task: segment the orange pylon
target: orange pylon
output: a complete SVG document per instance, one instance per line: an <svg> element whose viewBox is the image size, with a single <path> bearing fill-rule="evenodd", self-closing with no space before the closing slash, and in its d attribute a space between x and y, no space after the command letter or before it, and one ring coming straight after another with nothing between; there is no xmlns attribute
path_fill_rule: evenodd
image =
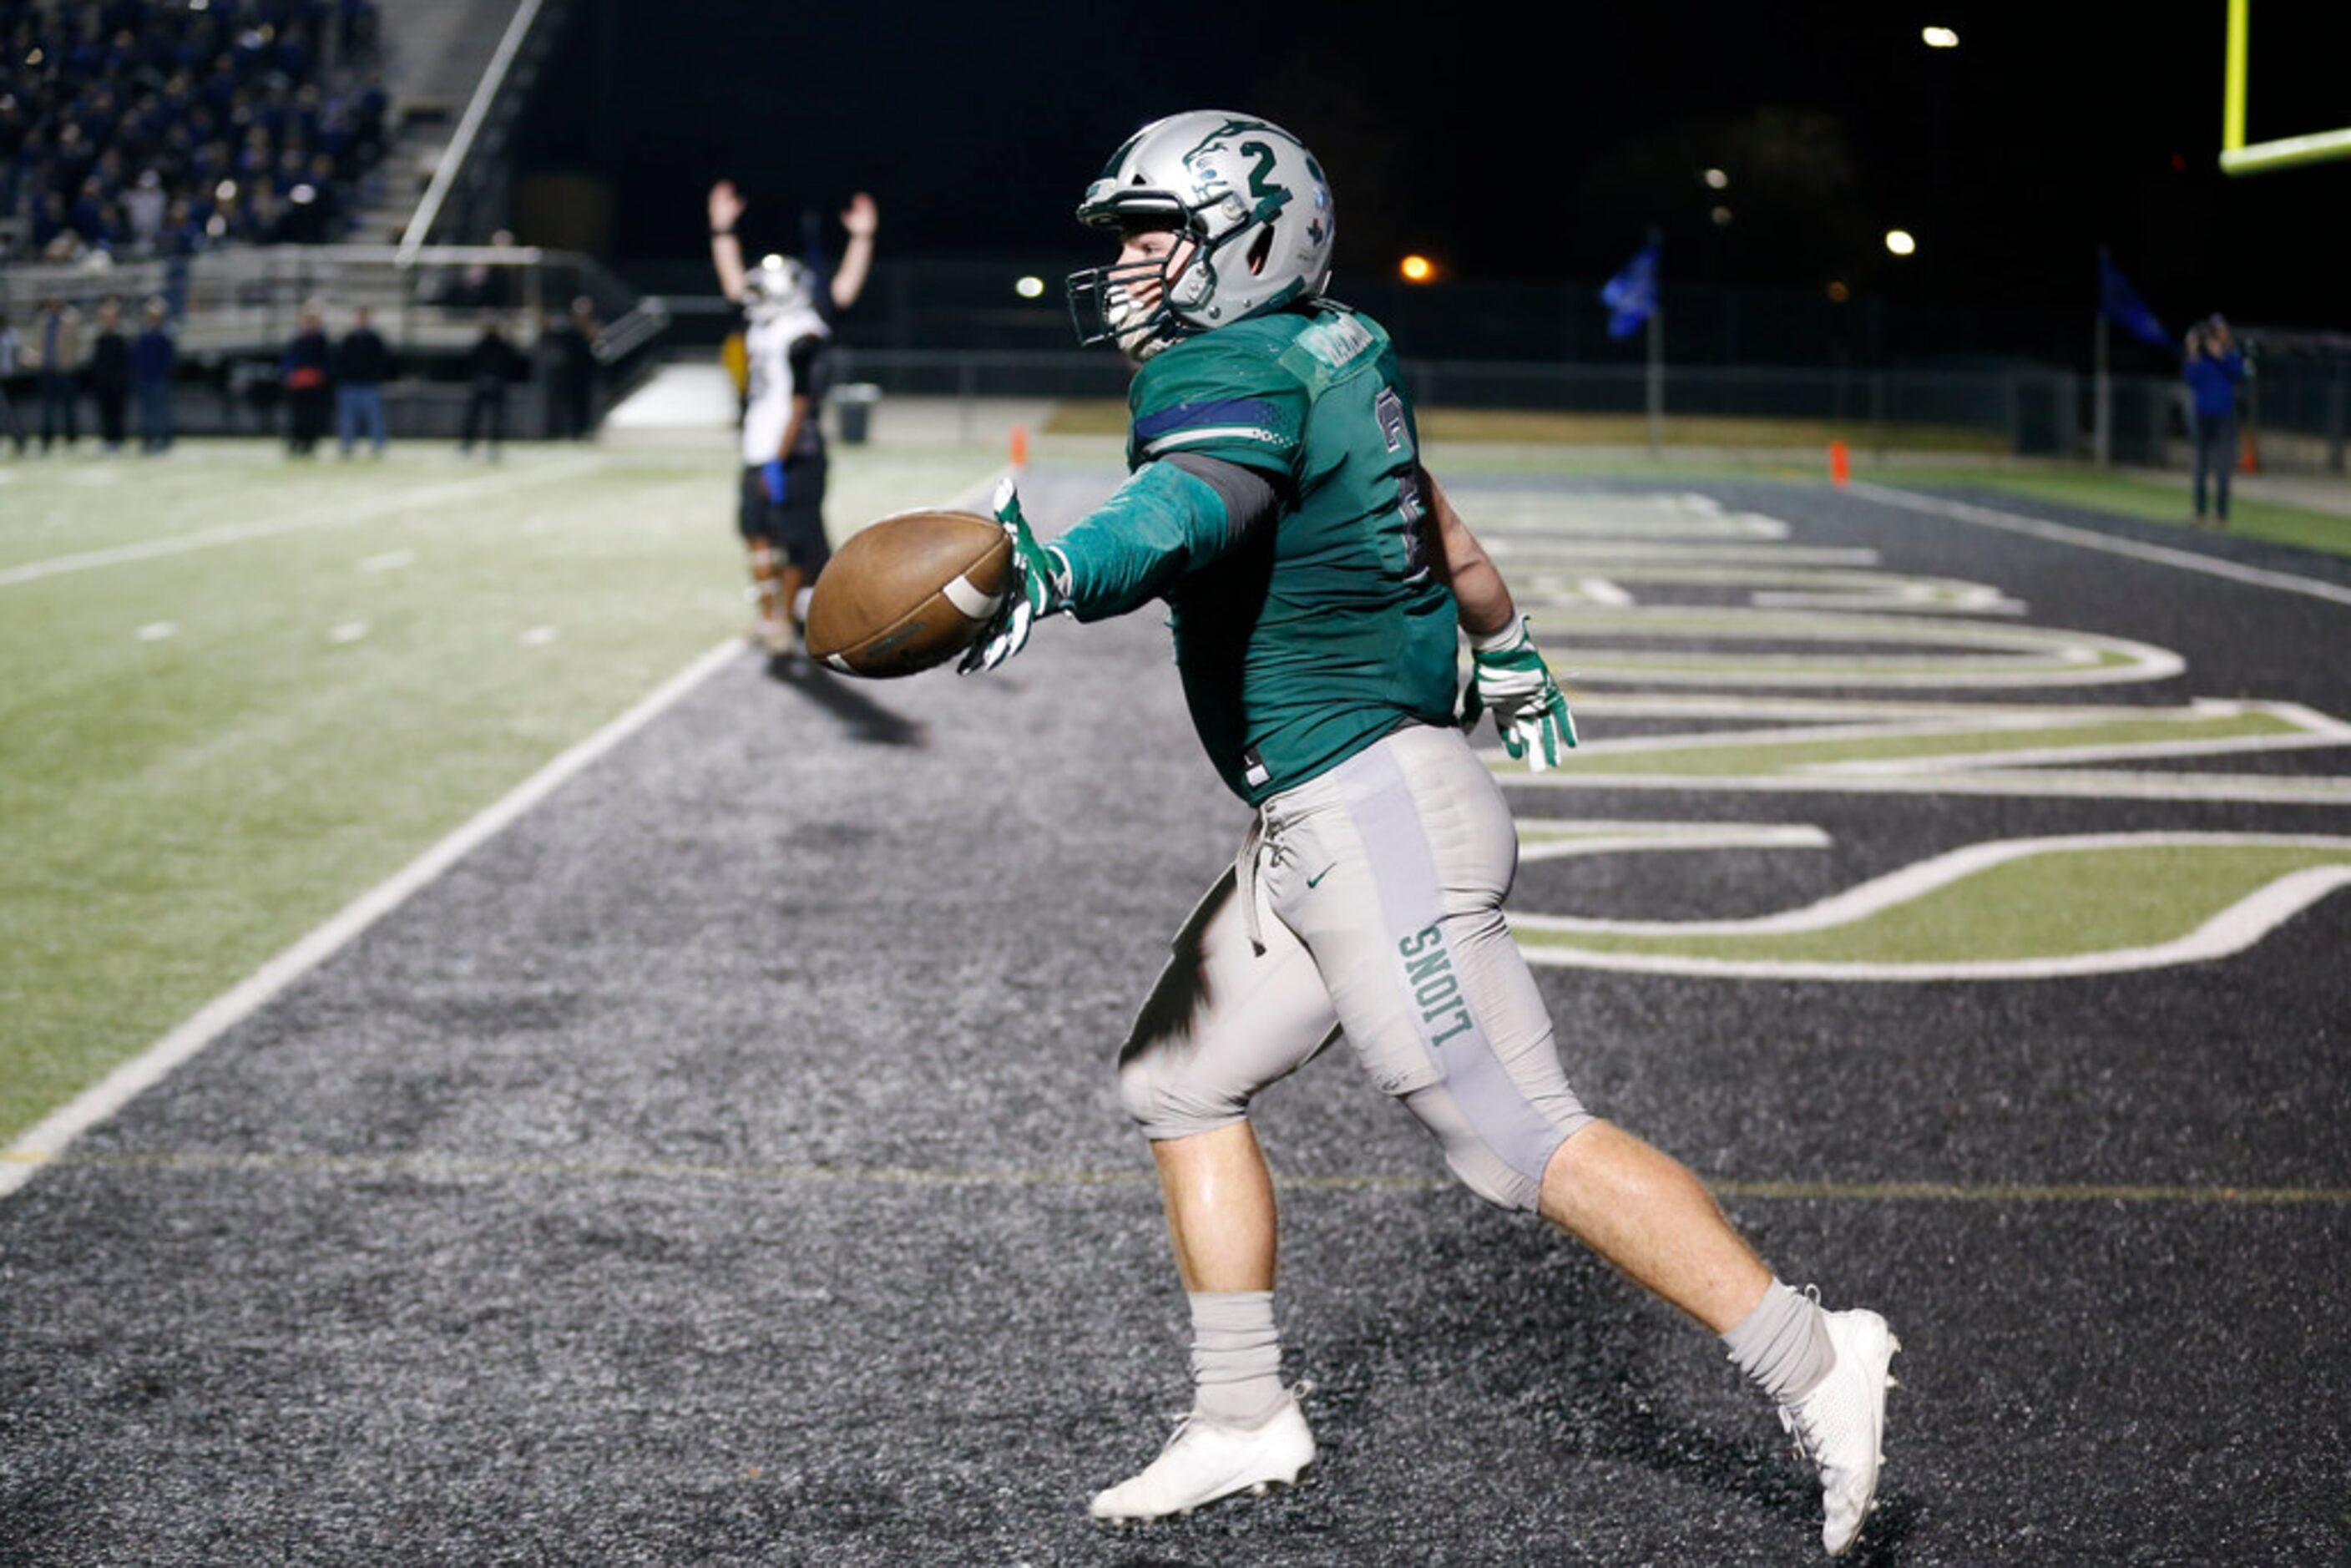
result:
<svg viewBox="0 0 2351 1568"><path fill-rule="evenodd" d="M1017 424L1011 428L1009 442L1009 462L1014 468L1025 468L1028 459L1028 438L1025 426Z"/></svg>
<svg viewBox="0 0 2351 1568"><path fill-rule="evenodd" d="M1833 440L1829 444L1829 457L1830 476L1833 485L1843 488L1849 482L1851 470L1849 448L1844 440Z"/></svg>

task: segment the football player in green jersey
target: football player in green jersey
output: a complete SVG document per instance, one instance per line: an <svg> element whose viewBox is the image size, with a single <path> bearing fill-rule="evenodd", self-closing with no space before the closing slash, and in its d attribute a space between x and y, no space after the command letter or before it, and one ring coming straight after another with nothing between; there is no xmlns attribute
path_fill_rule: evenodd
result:
<svg viewBox="0 0 2351 1568"><path fill-rule="evenodd" d="M1071 276L1071 304L1083 341L1113 342L1135 363L1126 483L1050 545L1035 539L1008 481L996 507L1015 545L1015 591L965 667L991 670L1019 651L1037 619L1064 612L1089 622L1165 601L1188 707L1211 762L1256 815L1238 857L1185 925L1121 1054L1121 1092L1153 1149L1194 1331L1194 1409L1153 1463L1092 1500L1097 1518L1149 1520L1298 1478L1316 1448L1294 1393L1281 1385L1273 1309L1277 1215L1270 1176L1247 1114L1253 1096L1343 1035L1368 1074L1430 1129L1462 1181L1489 1201L1538 1214L1722 1337L1821 1471L1829 1551L1851 1545L1875 1495L1893 1334L1875 1312L1830 1312L1774 1278L1682 1166L1584 1109L1565 1076L1541 997L1500 913L1516 865L1516 835L1499 788L1464 738L1462 722L1490 709L1511 756L1554 767L1576 739L1569 711L1499 573L1421 463L1413 413L1386 332L1324 295L1335 229L1328 181L1306 148L1280 127L1245 115L1200 110L1154 122L1122 147L1079 205L1080 222L1116 236L1117 262ZM1471 647L1472 681L1457 710L1458 642Z"/></svg>

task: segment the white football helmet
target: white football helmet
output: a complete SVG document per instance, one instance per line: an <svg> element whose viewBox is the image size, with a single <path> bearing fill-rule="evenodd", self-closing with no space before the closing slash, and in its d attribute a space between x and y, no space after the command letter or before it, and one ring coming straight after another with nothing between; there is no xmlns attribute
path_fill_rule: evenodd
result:
<svg viewBox="0 0 2351 1568"><path fill-rule="evenodd" d="M746 272L742 305L755 320L772 319L790 310L807 308L813 304L815 280L813 271L799 260L774 254L764 256L758 265Z"/></svg>
<svg viewBox="0 0 2351 1568"><path fill-rule="evenodd" d="M1093 267L1070 274L1068 290L1072 319L1082 344L1113 341L1138 362L1181 339L1321 295L1330 277L1335 235L1335 208L1320 163L1294 136L1267 120L1228 111L1198 110L1148 124L1120 148L1078 204L1077 220L1091 227L1113 230L1165 227L1183 240L1167 260ZM1146 306L1132 290L1156 280L1157 300Z"/></svg>

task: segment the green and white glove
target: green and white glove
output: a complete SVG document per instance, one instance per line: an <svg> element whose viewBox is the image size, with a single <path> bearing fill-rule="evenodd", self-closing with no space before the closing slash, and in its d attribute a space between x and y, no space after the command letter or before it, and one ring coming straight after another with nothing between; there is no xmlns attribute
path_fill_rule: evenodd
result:
<svg viewBox="0 0 2351 1568"><path fill-rule="evenodd" d="M1012 540L1013 551L1007 593L993 620L958 664L959 674L996 670L1023 648L1035 621L1066 609L1058 580L1066 570L1050 550L1039 546L1022 512L1014 478L1008 475L998 485L993 502L993 513Z"/></svg>
<svg viewBox="0 0 2351 1568"><path fill-rule="evenodd" d="M1560 764L1564 751L1577 745L1576 731L1569 707L1532 639L1527 618L1519 616L1510 625L1488 636L1472 638L1473 676L1463 698L1460 723L1464 731L1472 730L1484 711L1491 709L1504 748L1513 759L1526 759L1537 774Z"/></svg>

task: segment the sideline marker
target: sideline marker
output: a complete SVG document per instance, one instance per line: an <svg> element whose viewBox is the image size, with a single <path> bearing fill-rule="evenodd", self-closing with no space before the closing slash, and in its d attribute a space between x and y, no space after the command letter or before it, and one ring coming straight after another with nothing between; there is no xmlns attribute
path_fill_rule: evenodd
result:
<svg viewBox="0 0 2351 1568"><path fill-rule="evenodd" d="M1841 439L1831 441L1828 450L1831 483L1835 486L1844 487L1849 483L1851 474L1850 455L1847 444Z"/></svg>
<svg viewBox="0 0 2351 1568"><path fill-rule="evenodd" d="M1025 425L1016 424L1011 427L1009 441L1009 461L1014 469L1025 469L1028 459L1028 437Z"/></svg>

